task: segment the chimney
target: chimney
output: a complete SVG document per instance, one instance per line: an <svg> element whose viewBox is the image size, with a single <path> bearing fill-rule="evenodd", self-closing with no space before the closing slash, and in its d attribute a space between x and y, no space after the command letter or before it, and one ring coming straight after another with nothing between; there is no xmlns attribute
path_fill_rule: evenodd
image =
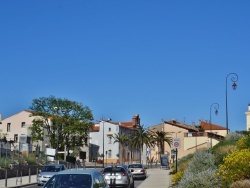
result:
<svg viewBox="0 0 250 188"><path fill-rule="evenodd" d="M0 114L0 121L2 121L2 114Z"/></svg>
<svg viewBox="0 0 250 188"><path fill-rule="evenodd" d="M135 114L132 119L132 122L133 126L136 125L140 125L140 119L138 114Z"/></svg>
<svg viewBox="0 0 250 188"><path fill-rule="evenodd" d="M248 111L250 111L250 102L248 105Z"/></svg>

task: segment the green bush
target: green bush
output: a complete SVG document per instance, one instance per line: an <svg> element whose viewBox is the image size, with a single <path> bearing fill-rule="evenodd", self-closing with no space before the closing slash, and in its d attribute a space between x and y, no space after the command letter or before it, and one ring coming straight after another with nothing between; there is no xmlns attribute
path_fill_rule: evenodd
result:
<svg viewBox="0 0 250 188"><path fill-rule="evenodd" d="M236 142L237 141L245 135L245 134L239 132L236 132L228 134L228 136L224 139L226 140Z"/></svg>
<svg viewBox="0 0 250 188"><path fill-rule="evenodd" d="M215 160L214 155L206 151L200 151L195 154L188 166L186 170L186 172L191 173L198 173L208 169L216 169L215 162Z"/></svg>
<svg viewBox="0 0 250 188"><path fill-rule="evenodd" d="M175 187L178 188L193 188L200 187L204 188L217 187L215 186L220 187L220 182L221 182L218 176L217 177L215 173L216 171L215 160L214 155L206 151L200 151L196 153L195 154L192 159L189 163L181 179L177 184Z"/></svg>
<svg viewBox="0 0 250 188"><path fill-rule="evenodd" d="M178 171L178 172L172 175L172 184L175 185L182 179L184 172L185 171Z"/></svg>
<svg viewBox="0 0 250 188"><path fill-rule="evenodd" d="M210 187L216 188L220 188L222 187L221 182L221 180L216 176L215 175L216 170L211 169L207 169L207 170L197 173L198 174L192 173L185 173L185 178L183 175L183 177L176 186L173 187L175 188L212 188Z"/></svg>
<svg viewBox="0 0 250 188"><path fill-rule="evenodd" d="M1 157L3 158L0 158L0 167L5 169L9 168L10 163L11 165L11 160L7 158L7 160L5 157Z"/></svg>
<svg viewBox="0 0 250 188"><path fill-rule="evenodd" d="M227 156L229 154L237 150L237 147L234 145L223 145L219 147L217 147L217 149L213 151L213 155L215 156L215 165L218 166L223 163L223 158Z"/></svg>
<svg viewBox="0 0 250 188"><path fill-rule="evenodd" d="M250 135L245 135L247 136L244 136L236 142L236 145L238 149L245 149L250 148Z"/></svg>
<svg viewBox="0 0 250 188"><path fill-rule="evenodd" d="M26 160L29 165L36 165L38 162L38 160L35 154L30 154L26 157L25 158Z"/></svg>
<svg viewBox="0 0 250 188"><path fill-rule="evenodd" d="M236 181L238 181L244 179L250 179L250 162L249 164L250 158L250 150L246 149L242 150L238 150L228 155L223 159L224 163L220 165L218 170L217 175L220 176L224 184L225 185L229 185Z"/></svg>

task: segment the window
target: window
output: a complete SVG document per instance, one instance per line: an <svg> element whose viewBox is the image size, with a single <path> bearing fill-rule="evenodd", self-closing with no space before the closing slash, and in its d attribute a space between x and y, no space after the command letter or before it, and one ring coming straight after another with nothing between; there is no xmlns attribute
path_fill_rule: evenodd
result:
<svg viewBox="0 0 250 188"><path fill-rule="evenodd" d="M21 125L21 127L25 127L25 122L22 122Z"/></svg>
<svg viewBox="0 0 250 188"><path fill-rule="evenodd" d="M112 154L112 150L108 150L108 158L111 158Z"/></svg>
<svg viewBox="0 0 250 188"><path fill-rule="evenodd" d="M11 130L11 123L7 123L7 132L10 132Z"/></svg>
<svg viewBox="0 0 250 188"><path fill-rule="evenodd" d="M109 144L112 144L112 136L109 136Z"/></svg>
<svg viewBox="0 0 250 188"><path fill-rule="evenodd" d="M18 134L14 134L14 142L17 143L18 141Z"/></svg>
<svg viewBox="0 0 250 188"><path fill-rule="evenodd" d="M111 132L111 128L109 128L109 132Z"/></svg>

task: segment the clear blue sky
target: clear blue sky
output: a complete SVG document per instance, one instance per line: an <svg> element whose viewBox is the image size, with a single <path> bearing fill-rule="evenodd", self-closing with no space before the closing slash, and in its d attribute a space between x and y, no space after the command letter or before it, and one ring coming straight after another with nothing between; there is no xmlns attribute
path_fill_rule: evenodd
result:
<svg viewBox="0 0 250 188"><path fill-rule="evenodd" d="M237 91L232 91L231 86L232 82L228 79L228 102L229 128L233 131L246 129L246 113L250 99L250 0L237 1L233 0L210 1L192 0L188 1L184 0L175 1L161 0L128 0L124 1L110 0L73 0L13 1L0 1L0 79L1 83L0 102L0 112L4 118L29 108L34 98L53 96L80 102L92 110L95 120L112 117L113 121L131 121L134 114L139 114L143 125L148 126L160 123L164 120L176 120L187 124L198 123L200 119L210 121L210 107L212 103L219 103L220 107L218 116L212 115L212 122L222 126L226 126L226 76L233 71L239 75Z"/></svg>

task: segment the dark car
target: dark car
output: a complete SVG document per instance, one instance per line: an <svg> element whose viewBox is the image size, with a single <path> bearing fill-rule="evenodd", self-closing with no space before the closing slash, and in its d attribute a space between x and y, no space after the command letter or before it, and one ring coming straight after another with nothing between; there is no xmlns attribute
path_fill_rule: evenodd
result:
<svg viewBox="0 0 250 188"><path fill-rule="evenodd" d="M116 164L114 165L106 166L102 172L104 177L108 183L110 187L119 187L130 188L134 188L134 180L132 172L130 171L126 165L120 164Z"/></svg>
<svg viewBox="0 0 250 188"><path fill-rule="evenodd" d="M147 171L145 167L141 164L130 164L128 167L131 172L132 172L134 179L146 179L147 177Z"/></svg>
<svg viewBox="0 0 250 188"><path fill-rule="evenodd" d="M67 167L63 164L47 164L49 165L44 165L40 171L39 169L39 172L37 176L37 182L38 186L45 184L53 175L59 172L67 169Z"/></svg>
<svg viewBox="0 0 250 188"><path fill-rule="evenodd" d="M44 188L100 188L109 188L108 184L100 172L95 170L75 169L73 170L68 170L62 171L56 174L52 177L50 179L43 187Z"/></svg>

